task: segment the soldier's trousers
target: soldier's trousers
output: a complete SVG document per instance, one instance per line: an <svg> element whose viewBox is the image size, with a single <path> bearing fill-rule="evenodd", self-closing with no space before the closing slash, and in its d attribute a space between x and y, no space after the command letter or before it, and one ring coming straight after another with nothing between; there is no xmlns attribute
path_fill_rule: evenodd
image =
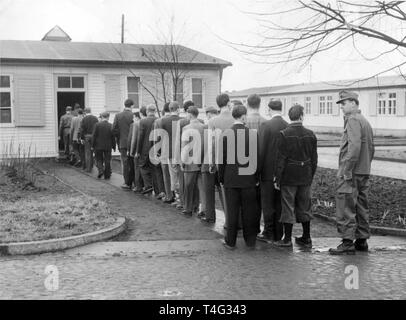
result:
<svg viewBox="0 0 406 320"><path fill-rule="evenodd" d="M369 218L368 193L369 189L369 175L354 175L352 181L348 182L344 181L341 177L338 181L336 200L336 206L337 228L342 239L347 239L351 240L358 239L367 239L370 237Z"/></svg>

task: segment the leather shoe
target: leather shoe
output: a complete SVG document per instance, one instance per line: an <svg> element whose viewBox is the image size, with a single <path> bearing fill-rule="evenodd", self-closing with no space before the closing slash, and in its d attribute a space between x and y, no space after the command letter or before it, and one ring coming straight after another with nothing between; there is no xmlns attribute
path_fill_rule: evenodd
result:
<svg viewBox="0 0 406 320"><path fill-rule="evenodd" d="M197 218L201 219L205 217L205 213L202 211L197 214Z"/></svg>
<svg viewBox="0 0 406 320"><path fill-rule="evenodd" d="M200 221L207 223L211 223L209 224L215 223L215 219L211 218L204 217L200 219L202 220Z"/></svg>
<svg viewBox="0 0 406 320"><path fill-rule="evenodd" d="M165 203L171 204L172 203L176 201L174 199L164 198L163 201Z"/></svg>
<svg viewBox="0 0 406 320"><path fill-rule="evenodd" d="M273 237L265 234L258 234L256 238L257 240L262 241L268 243L272 243L273 239Z"/></svg>
<svg viewBox="0 0 406 320"><path fill-rule="evenodd" d="M295 237L295 243L303 247L307 248L311 248L312 246L312 242L311 238L304 238L303 236L301 237Z"/></svg>
<svg viewBox="0 0 406 320"><path fill-rule="evenodd" d="M190 216L191 217L192 216L192 212L190 211L184 210L183 209L182 214L186 216Z"/></svg>
<svg viewBox="0 0 406 320"><path fill-rule="evenodd" d="M273 244L279 247L292 247L293 245L291 240L280 240L273 243Z"/></svg>
<svg viewBox="0 0 406 320"><path fill-rule="evenodd" d="M140 193L145 194L152 193L153 189L152 187L148 187L150 188L146 188Z"/></svg>
<svg viewBox="0 0 406 320"><path fill-rule="evenodd" d="M99 173L97 176L98 180L99 179L105 174L103 173Z"/></svg>
<svg viewBox="0 0 406 320"><path fill-rule="evenodd" d="M221 241L223 246L227 249L230 250L234 250L235 248L235 246L231 246L228 244L227 243L223 238Z"/></svg>

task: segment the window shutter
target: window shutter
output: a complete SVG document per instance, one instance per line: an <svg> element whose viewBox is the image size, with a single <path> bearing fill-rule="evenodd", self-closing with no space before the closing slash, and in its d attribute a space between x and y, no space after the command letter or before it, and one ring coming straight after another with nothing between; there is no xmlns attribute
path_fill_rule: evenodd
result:
<svg viewBox="0 0 406 320"><path fill-rule="evenodd" d="M185 76L184 81L184 100L192 100L192 81L190 76Z"/></svg>
<svg viewBox="0 0 406 320"><path fill-rule="evenodd" d="M372 116L376 116L377 114L377 92L374 91L374 92L369 93L369 115Z"/></svg>
<svg viewBox="0 0 406 320"><path fill-rule="evenodd" d="M405 90L400 90L396 92L397 101L396 102L396 115L399 116L405 116L406 114L406 94Z"/></svg>
<svg viewBox="0 0 406 320"><path fill-rule="evenodd" d="M44 84L44 79L43 75L14 75L14 85L15 99L14 103L15 113L15 125L18 127L40 127L45 126Z"/></svg>
<svg viewBox="0 0 406 320"><path fill-rule="evenodd" d="M317 95L313 95L312 97L311 95L311 102L312 114L318 116L319 114L319 102L318 97Z"/></svg>
<svg viewBox="0 0 406 320"><path fill-rule="evenodd" d="M121 75L105 75L105 99L106 103L105 107L106 111L117 112L121 111L123 103L122 98L123 98L122 94Z"/></svg>

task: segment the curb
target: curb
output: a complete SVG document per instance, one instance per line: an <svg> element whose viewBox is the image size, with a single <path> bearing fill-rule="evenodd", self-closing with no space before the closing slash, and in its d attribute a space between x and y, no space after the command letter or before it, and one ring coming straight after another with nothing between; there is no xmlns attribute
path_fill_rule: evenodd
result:
<svg viewBox="0 0 406 320"><path fill-rule="evenodd" d="M45 240L25 242L18 242L3 244L0 243L0 256L15 255L23 255L36 254L64 250L88 244L99 241L103 241L116 236L125 230L127 222L125 217L119 217L114 225L107 228L89 233L64 238Z"/></svg>
<svg viewBox="0 0 406 320"><path fill-rule="evenodd" d="M371 233L378 235L382 235L383 236L388 235L402 237L406 237L406 229L402 229L386 227L370 226L370 229ZM327 221L336 223L336 219L319 213L313 213L314 216Z"/></svg>

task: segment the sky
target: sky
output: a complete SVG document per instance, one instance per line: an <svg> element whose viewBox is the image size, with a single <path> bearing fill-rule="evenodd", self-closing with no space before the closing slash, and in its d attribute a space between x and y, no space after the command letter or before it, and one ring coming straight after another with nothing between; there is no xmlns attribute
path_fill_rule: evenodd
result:
<svg viewBox="0 0 406 320"><path fill-rule="evenodd" d="M223 75L222 90L241 90L247 88L322 81L330 82L336 80L368 77L404 59L403 55L395 54L373 61L366 61L350 43L315 57L305 68L300 68L296 65L280 65L274 66L252 62L252 57L244 55L230 46L228 42L251 43L260 39L260 22L246 11L263 12L271 12L292 4L293 0L285 1L229 0L56 0L0 0L0 39L29 40L40 40L53 26L58 25L75 41L113 42L118 43L121 39L121 15L125 14L125 43L160 43L167 33L172 19L177 42L188 47L231 62L233 66L226 68ZM372 56L383 49L381 43L365 38L356 45ZM400 31L394 26L388 26L391 30ZM386 75L400 74L396 70ZM292 22L301 17L292 16ZM278 19L274 15L270 19Z"/></svg>

